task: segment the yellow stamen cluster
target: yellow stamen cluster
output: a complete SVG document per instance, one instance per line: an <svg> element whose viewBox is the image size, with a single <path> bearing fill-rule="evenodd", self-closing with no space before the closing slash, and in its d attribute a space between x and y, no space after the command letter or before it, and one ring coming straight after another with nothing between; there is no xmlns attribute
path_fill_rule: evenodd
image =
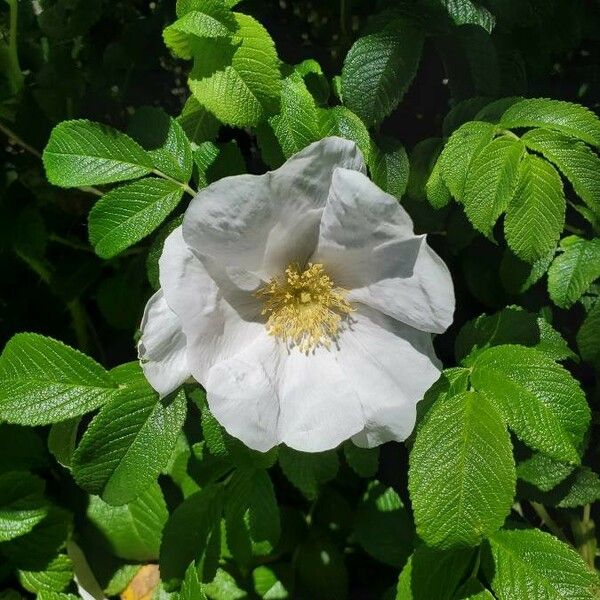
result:
<svg viewBox="0 0 600 600"><path fill-rule="evenodd" d="M296 346L303 352L308 352L321 345L329 348L332 340L336 337L343 319L354 310L351 305L345 298L345 290L335 286L324 270L323 265L309 263L303 271L298 263L291 263L285 271L285 277L275 277L256 292L256 296L264 300L265 304L262 314L269 316L266 326L269 334Z"/></svg>

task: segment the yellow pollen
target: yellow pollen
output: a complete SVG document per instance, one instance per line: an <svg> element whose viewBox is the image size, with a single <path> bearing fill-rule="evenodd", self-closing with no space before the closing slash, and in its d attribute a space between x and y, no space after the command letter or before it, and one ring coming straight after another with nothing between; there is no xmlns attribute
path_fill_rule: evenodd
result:
<svg viewBox="0 0 600 600"><path fill-rule="evenodd" d="M345 297L346 291L342 288L336 287L324 270L323 264L309 263L303 271L298 263L292 263L286 268L284 277L274 277L254 294L264 301L263 315L268 315L266 326L269 334L297 347L303 352L308 352L319 346L330 347L332 341L337 335L343 320L354 310Z"/></svg>

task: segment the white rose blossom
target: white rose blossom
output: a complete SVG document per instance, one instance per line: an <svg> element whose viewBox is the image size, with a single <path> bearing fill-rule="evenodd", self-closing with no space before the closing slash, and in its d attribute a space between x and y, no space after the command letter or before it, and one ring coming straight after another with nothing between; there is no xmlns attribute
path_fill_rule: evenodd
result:
<svg viewBox="0 0 600 600"><path fill-rule="evenodd" d="M425 236L414 235L412 220L394 197L384 192L368 179L362 154L353 142L331 136L307 147L276 170L262 175L243 175L223 178L199 192L185 213L183 223L167 237L159 264L161 289L149 299L142 322L139 355L148 381L164 397L191 377L204 386L210 410L227 431L251 448L264 452L281 443L298 450L312 452L334 448L349 437L361 447L373 447L390 440L404 440L410 435L416 419L416 404L440 374L430 334L443 332L452 322L454 307L453 285L447 267L426 242Z"/></svg>

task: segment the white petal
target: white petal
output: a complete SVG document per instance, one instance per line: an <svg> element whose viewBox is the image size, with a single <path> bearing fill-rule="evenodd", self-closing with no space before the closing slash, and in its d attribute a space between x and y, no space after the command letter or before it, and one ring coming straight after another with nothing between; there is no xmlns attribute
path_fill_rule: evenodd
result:
<svg viewBox="0 0 600 600"><path fill-rule="evenodd" d="M224 426L228 433L244 442L248 447L263 452L267 451L278 444L277 424L279 416L279 400L275 391L275 374L282 356L279 343L264 331L262 335L257 337L253 343L244 348L236 355L215 365L210 369L205 386L209 408L217 420Z"/></svg>
<svg viewBox="0 0 600 600"><path fill-rule="evenodd" d="M192 201L185 214L183 226L184 236L189 246L202 255L210 255L224 265L242 268L259 274L267 279L282 272L290 262L305 260L314 251L322 209L326 202L333 172L338 166L366 171L362 155L354 143L340 138L331 137L312 144L291 158L279 169L261 176L245 175L224 178L201 191Z"/></svg>
<svg viewBox="0 0 600 600"><path fill-rule="evenodd" d="M141 326L141 336L138 346L138 354L141 366L150 384L162 397L170 393L182 384L191 375L186 356L186 340L178 317L169 307L163 295L163 290L159 290L149 300L145 308Z"/></svg>
<svg viewBox="0 0 600 600"><path fill-rule="evenodd" d="M430 334L412 328L368 307L361 307L353 316L353 324L340 337L340 360L349 383L359 396L366 421L364 430L352 439L357 445L371 447L393 440L401 441L407 438L413 430L416 416L416 405L439 376L439 364L434 354Z"/></svg>
<svg viewBox="0 0 600 600"><path fill-rule="evenodd" d="M303 354L296 349L292 350L285 360L279 382L278 394L281 402L281 412L279 422L279 432L280 440L290 447L304 452L318 452L334 448L363 429L365 422L365 416L358 396L346 374L341 368L342 354L343 350L319 348L315 353Z"/></svg>
<svg viewBox="0 0 600 600"><path fill-rule="evenodd" d="M294 349L289 352L283 344L265 333L250 346L229 360L221 362L211 369L206 386L207 398L211 411L228 432L255 450L266 451L282 442L294 449L310 452L332 449L364 428L365 419L357 394L353 391L338 362L339 351L320 349L313 354L305 355Z"/></svg>
<svg viewBox="0 0 600 600"><path fill-rule="evenodd" d="M180 227L171 233L165 241L163 252L159 261L160 281L166 300L179 319L187 341L187 358L191 373L196 380L204 385L209 370L213 365L234 355L266 330L260 313L262 306L252 293L241 289L233 284L225 271L214 263L208 264L208 258L203 262L185 245Z"/></svg>
<svg viewBox="0 0 600 600"><path fill-rule="evenodd" d="M317 250L311 260L323 263L336 284L349 290L348 299L368 305L422 331L441 333L451 324L454 311L454 291L450 274L445 264L427 244L424 236L414 236L411 219L394 197L382 191L363 174L339 168L334 174L329 197L323 213Z"/></svg>

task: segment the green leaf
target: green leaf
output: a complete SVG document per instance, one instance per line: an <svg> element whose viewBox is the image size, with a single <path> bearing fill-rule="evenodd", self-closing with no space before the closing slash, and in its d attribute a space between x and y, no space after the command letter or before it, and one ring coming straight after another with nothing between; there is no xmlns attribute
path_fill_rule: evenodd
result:
<svg viewBox="0 0 600 600"><path fill-rule="evenodd" d="M61 592L67 587L73 578L73 565L71 560L66 554L60 554L47 565L47 567L40 571L19 571L18 576L20 584L27 590L33 593L38 593L44 591L50 591Z"/></svg>
<svg viewBox="0 0 600 600"><path fill-rule="evenodd" d="M195 561L198 566L206 560L207 553L217 540L220 550L220 521L223 504L223 488L218 485L208 485L198 492L190 496L179 505L171 515L164 529L160 552L160 570L162 580L170 585L176 585L178 581L183 579L190 562ZM202 581L213 580L216 569L216 564L210 575L200 577Z"/></svg>
<svg viewBox="0 0 600 600"><path fill-rule="evenodd" d="M560 177L552 165L537 156L526 155L519 166L518 184L514 195L508 206L504 223L504 229L507 242L516 255L528 262L532 263L545 256L555 248L565 223L566 201Z"/></svg>
<svg viewBox="0 0 600 600"><path fill-rule="evenodd" d="M451 194L442 177L441 162L437 161L433 168L425 186L426 196L432 206L436 209L441 209L449 203L452 197Z"/></svg>
<svg viewBox="0 0 600 600"><path fill-rule="evenodd" d="M107 373L99 364L80 352L54 339L31 333L23 333L14 335L6 345L0 359L0 417L7 421L27 425L38 425L54 423L87 413L97 408L114 397L116 393L115 385Z"/></svg>
<svg viewBox="0 0 600 600"><path fill-rule="evenodd" d="M472 160L480 151L492 141L496 127L492 124L476 121L465 123L454 132L447 142L438 159L444 181L452 194L457 200L462 201L465 184Z"/></svg>
<svg viewBox="0 0 600 600"><path fill-rule="evenodd" d="M190 179L192 171L192 153L190 143L180 123L168 115L161 108L145 106L137 110L130 121L127 133L145 148L152 159L156 169L172 178L185 183Z"/></svg>
<svg viewBox="0 0 600 600"><path fill-rule="evenodd" d="M27 472L12 470L0 474L0 542L5 542L29 533L49 513L46 504L43 498L44 484L43 480Z"/></svg>
<svg viewBox="0 0 600 600"><path fill-rule="evenodd" d="M398 582L396 600L451 600L460 582L464 579L473 557L473 550L467 549L440 551L421 545L414 552L400 574Z"/></svg>
<svg viewBox="0 0 600 600"><path fill-rule="evenodd" d="M449 15L456 25L473 24L478 25L484 29L490 34L494 28L496 21L495 17L484 7L478 5L468 0L440 0L441 4L445 7Z"/></svg>
<svg viewBox="0 0 600 600"><path fill-rule="evenodd" d="M494 225L499 216L505 211L513 196L517 182L517 176L519 164L524 151L524 146L519 140L506 136L502 136L493 140L479 151L470 164L462 198L465 208L465 213L474 227L486 235L490 236Z"/></svg>
<svg viewBox="0 0 600 600"><path fill-rule="evenodd" d="M387 136L379 139L378 144L372 146L372 155L370 167L371 177L376 184L385 191L399 199L404 195L408 183L409 171L409 162L405 147L397 140Z"/></svg>
<svg viewBox="0 0 600 600"><path fill-rule="evenodd" d="M190 96L187 100L180 115L177 120L183 129L189 141L198 144L216 139L219 128L219 122L214 115L203 107L196 98Z"/></svg>
<svg viewBox="0 0 600 600"><path fill-rule="evenodd" d="M281 104L280 113L269 119L285 157L288 158L311 143L320 139L320 132L317 109L314 98L308 90L303 79L299 73L294 72L284 79L281 90Z"/></svg>
<svg viewBox="0 0 600 600"><path fill-rule="evenodd" d="M96 253L103 258L112 258L127 248L153 232L175 208L183 196L183 189L180 184L168 180L150 177L111 190L96 203L89 214L89 236Z"/></svg>
<svg viewBox="0 0 600 600"><path fill-rule="evenodd" d="M364 123L359 117L346 107L340 106L336 106L328 109L319 109L319 118L321 130L320 137L335 136L340 136L355 142L361 151L368 165L371 165L373 154L373 143L369 133Z"/></svg>
<svg viewBox="0 0 600 600"><path fill-rule="evenodd" d="M101 496L104 501L113 505L120 505L131 501L156 479L169 460L186 415L186 399L183 392L168 397L161 400L145 379L138 364L120 366L121 371L127 366L126 383L122 385L116 397L104 406L89 426L73 456L73 475L78 484L90 493Z"/></svg>
<svg viewBox="0 0 600 600"><path fill-rule="evenodd" d="M568 308L577 301L596 279L600 278L600 238L588 240L574 236L569 236L561 241L560 245L563 252L555 258L548 271L548 290L551 298L556 305L563 308Z"/></svg>
<svg viewBox="0 0 600 600"><path fill-rule="evenodd" d="M236 469L227 487L226 493L225 514L228 546L237 562L243 565L249 563L253 555L266 555L270 553L278 541L281 533L279 511L272 483L265 469Z"/></svg>
<svg viewBox="0 0 600 600"><path fill-rule="evenodd" d="M589 147L579 141L557 132L540 129L535 129L527 132L521 138L528 148L543 155L546 159L555 164L558 168L570 182L578 195L596 215L600 215L600 159Z"/></svg>
<svg viewBox="0 0 600 600"><path fill-rule="evenodd" d="M252 573L252 578L255 592L264 600L284 600L291 597L292 585L292 573L290 568L286 569L287 565L261 565L254 569Z"/></svg>
<svg viewBox="0 0 600 600"><path fill-rule="evenodd" d="M558 131L572 137L580 139L591 145L600 146L600 120L591 110L578 104L558 100L539 98L525 99L510 106L502 116L500 126L506 128L539 127Z"/></svg>
<svg viewBox="0 0 600 600"><path fill-rule="evenodd" d="M118 557L126 560L143 561L152 561L158 559L162 530L168 518L167 507L158 483L152 483L147 487L130 503L120 506L112 506L104 502L97 496L90 496L89 504L87 510L87 517L108 542L113 553Z"/></svg>
<svg viewBox="0 0 600 600"><path fill-rule="evenodd" d="M600 477L588 467L577 467L563 480L551 489L543 491L526 482L519 482L518 491L518 497L536 501L545 505L563 508L574 508L594 503L600 499Z"/></svg>
<svg viewBox="0 0 600 600"><path fill-rule="evenodd" d="M541 453L534 453L531 457L520 462L517 466L517 473L518 479L539 489L545 492L549 491L567 478L576 468L574 465L560 462Z"/></svg>
<svg viewBox="0 0 600 600"><path fill-rule="evenodd" d="M48 436L48 448L57 461L62 465L69 468L71 465L72 456L75 449L78 431L81 419L77 417L76 418L56 423L52 425Z"/></svg>
<svg viewBox="0 0 600 600"><path fill-rule="evenodd" d="M350 441L346 441L343 446L344 456L349 466L361 477L373 477L376 473L379 467L379 448L364 448L357 446Z"/></svg>
<svg viewBox="0 0 600 600"><path fill-rule="evenodd" d="M534 449L560 461L579 463L579 452L590 421L590 412L584 395L578 383L569 372L545 354L535 349L514 345L504 345L490 348L479 354L472 366L471 380L474 387L486 395L501 411L509 426L521 440Z"/></svg>
<svg viewBox="0 0 600 600"><path fill-rule="evenodd" d="M422 50L424 35L415 25L414 21L396 20L382 31L360 37L353 45L346 56L342 71L342 95L345 105L363 119L367 125L373 125L380 122L396 108L416 74Z"/></svg>
<svg viewBox="0 0 600 600"><path fill-rule="evenodd" d="M368 554L381 562L394 567L402 567L405 563L412 550L414 531L411 516L405 508L400 498L393 488L388 487L376 481L372 481L357 508L355 519L355 535L358 542Z"/></svg>
<svg viewBox="0 0 600 600"><path fill-rule="evenodd" d="M554 257L554 250L547 255L539 259L532 264L527 263L518 258L510 249L506 248L501 261L500 268L500 278L505 289L512 294L522 294L530 288L541 279L548 269Z"/></svg>
<svg viewBox="0 0 600 600"><path fill-rule="evenodd" d="M483 537L499 528L509 512L514 496L516 477L510 437L500 414L484 396L473 392L465 392L454 396L441 397L432 407L417 434L410 457L409 486L417 529L420 537L429 545L444 548L465 545L477 545Z"/></svg>
<svg viewBox="0 0 600 600"><path fill-rule="evenodd" d="M230 572L218 567L214 580L209 583L203 584L204 591L210 600L248 600L248 594L242 586Z"/></svg>
<svg viewBox="0 0 600 600"><path fill-rule="evenodd" d="M169 234L182 224L183 220L183 215L180 216L168 222L160 228L154 237L150 246L146 259L146 270L149 283L156 292L160 288L159 271L159 260L162 253L165 241Z"/></svg>
<svg viewBox="0 0 600 600"><path fill-rule="evenodd" d="M273 41L264 27L252 17L238 13L234 13L238 28L230 42L222 42L218 40L199 40L200 45L195 52L196 60L189 79L189 86L196 99L222 122L229 125L240 127L256 125L265 117L276 112L281 88L279 62Z"/></svg>
<svg viewBox="0 0 600 600"><path fill-rule="evenodd" d="M206 600L206 596L202 588L202 584L199 578L194 564L192 562L186 571L179 596L179 600Z"/></svg>
<svg viewBox="0 0 600 600"><path fill-rule="evenodd" d="M305 453L297 451L282 445L279 454L279 463L283 472L293 485L299 489L307 498L314 499L317 495L319 486L335 478L339 465L338 458L335 451L330 451L315 453Z"/></svg>
<svg viewBox="0 0 600 600"><path fill-rule="evenodd" d="M409 160L410 164L409 177L407 185L407 195L416 200L420 200L426 197L425 186L437 159L440 153L440 145L442 140L439 138L428 138L417 143L411 151Z"/></svg>
<svg viewBox="0 0 600 600"><path fill-rule="evenodd" d="M198 38L211 38L230 37L236 28L236 22L232 13L225 7L223 2L216 0L203 0L202 4L197 3L193 10L189 11L163 30L163 38L165 43L177 57L190 60L194 55L195 43Z"/></svg>
<svg viewBox="0 0 600 600"><path fill-rule="evenodd" d="M110 127L85 120L75 120L59 123L53 130L43 155L44 164L49 181L55 185L66 187L84 186L109 183L138 178L149 173L154 166L150 155L130 137Z"/></svg>
<svg viewBox="0 0 600 600"><path fill-rule="evenodd" d="M30 532L6 542L0 544L0 556L10 557L10 562L15 568L30 571L43 571L57 555L66 542L72 530L71 514L50 504L46 517L37 523Z"/></svg>
<svg viewBox="0 0 600 600"><path fill-rule="evenodd" d="M485 588L477 579L471 578L458 590L453 600L494 600L494 597L489 590Z"/></svg>
<svg viewBox="0 0 600 600"><path fill-rule="evenodd" d="M493 562L488 568L493 592L499 600L566 600L584 600L596 598L597 580L578 554L568 546L554 537L536 529L526 530L500 530L491 535L489 541Z"/></svg>
<svg viewBox="0 0 600 600"><path fill-rule="evenodd" d="M600 303L598 300L588 312L577 334L577 345L581 356L585 361L592 362L596 361L600 353Z"/></svg>
<svg viewBox="0 0 600 600"><path fill-rule="evenodd" d="M462 362L467 366L471 365L480 351L490 347L506 344L517 344L536 348L555 360L562 360L576 357L562 337L544 318L529 312L517 306L508 306L493 315L482 315L464 325L455 340L455 352L457 360ZM468 356L468 360L463 360Z"/></svg>

